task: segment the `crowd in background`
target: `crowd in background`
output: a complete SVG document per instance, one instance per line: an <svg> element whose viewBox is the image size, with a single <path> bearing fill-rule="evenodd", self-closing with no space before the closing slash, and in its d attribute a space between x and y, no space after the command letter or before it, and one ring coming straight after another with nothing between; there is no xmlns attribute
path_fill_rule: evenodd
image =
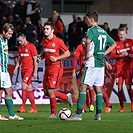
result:
<svg viewBox="0 0 133 133"><path fill-rule="evenodd" d="M24 0L20 0L12 6L9 6L8 0L2 0L2 2L0 2L0 30L4 23L8 22L14 25L15 29L13 36L9 41L9 51L17 51L18 49L18 45L16 37L19 32L21 32L25 33L28 41L35 44L36 47L38 51L38 53L40 53L42 46L41 47L41 42L43 38L43 26L40 14L44 10L40 5L39 0L33 0L29 2L30 1ZM73 14L73 21L68 24L68 29L65 28L63 21L60 16L58 12L55 10L54 10L51 15L48 19L48 21L50 21L54 23L54 34L60 38L64 40L65 44L69 47L69 49L71 52L75 50L77 46L81 43L82 38L84 37L88 27L86 23L86 18L84 17L82 18L77 15L79 14ZM117 40L117 29L112 29L111 31L107 22L103 23L105 24L99 25L104 29L105 29L110 36L115 40ZM128 31L127 25L128 24L120 24L119 28L120 27L125 27Z"/></svg>

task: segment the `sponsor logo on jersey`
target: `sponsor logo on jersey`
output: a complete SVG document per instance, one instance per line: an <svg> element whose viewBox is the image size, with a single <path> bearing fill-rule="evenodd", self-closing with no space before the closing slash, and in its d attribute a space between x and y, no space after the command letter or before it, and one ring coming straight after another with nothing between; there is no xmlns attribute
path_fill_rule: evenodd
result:
<svg viewBox="0 0 133 133"><path fill-rule="evenodd" d="M43 51L46 52L50 52L53 53L57 51L54 49L44 48Z"/></svg>
<svg viewBox="0 0 133 133"><path fill-rule="evenodd" d="M29 56L29 54L25 54L21 53L20 55L21 57L25 57Z"/></svg>

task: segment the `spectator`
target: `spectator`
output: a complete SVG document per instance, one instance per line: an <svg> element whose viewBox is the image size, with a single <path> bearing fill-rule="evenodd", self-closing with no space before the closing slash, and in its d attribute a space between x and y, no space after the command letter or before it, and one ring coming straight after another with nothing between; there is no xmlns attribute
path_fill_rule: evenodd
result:
<svg viewBox="0 0 133 133"><path fill-rule="evenodd" d="M8 5L8 0L2 0L2 2L0 2L0 30L1 28L7 21L8 16L11 14L11 10L9 6Z"/></svg>
<svg viewBox="0 0 133 133"><path fill-rule="evenodd" d="M58 12L55 10L54 10L52 14L52 19L51 17L49 21L51 21L54 25L54 34L58 37L64 40L64 34L63 36L64 29L64 25L62 20L59 16Z"/></svg>
<svg viewBox="0 0 133 133"><path fill-rule="evenodd" d="M35 27L32 23L30 17L26 17L26 23L25 21L24 31L23 32L25 33L27 41L28 41L35 44L36 38L35 39L36 32Z"/></svg>
<svg viewBox="0 0 133 133"><path fill-rule="evenodd" d="M16 16L20 17L23 22L24 23L25 23L25 19L27 15L26 16L27 6L28 2L25 0L19 0L19 1L15 6L13 9L13 13L14 19Z"/></svg>
<svg viewBox="0 0 133 133"><path fill-rule="evenodd" d="M110 30L109 26L107 22L106 21L103 25L103 29L110 35Z"/></svg>
<svg viewBox="0 0 133 133"><path fill-rule="evenodd" d="M43 33L42 20L40 19L39 18L37 26L35 27L36 29L36 46L38 51L38 55L41 51L42 47L41 41L42 42L43 37Z"/></svg>
<svg viewBox="0 0 133 133"><path fill-rule="evenodd" d="M27 15L31 18L31 22L36 26L38 21L41 17L40 18L40 13L44 10L40 7L39 0L33 0L30 2L29 3L27 6Z"/></svg>
<svg viewBox="0 0 133 133"><path fill-rule="evenodd" d="M80 44L81 37L80 39L79 36L77 32L77 27L78 19L78 15L77 14L73 14L73 22L70 23L68 27L68 38L69 50L72 51L75 49L77 49L75 48L79 45L77 44Z"/></svg>

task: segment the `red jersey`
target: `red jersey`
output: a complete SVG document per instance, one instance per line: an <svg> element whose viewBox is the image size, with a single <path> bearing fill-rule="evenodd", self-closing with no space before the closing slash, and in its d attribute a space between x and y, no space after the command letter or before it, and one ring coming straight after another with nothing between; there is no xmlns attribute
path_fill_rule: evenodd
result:
<svg viewBox="0 0 133 133"><path fill-rule="evenodd" d="M111 57L114 59L116 59L116 67L119 68L125 69L130 68L131 68L131 57L128 56L124 57L120 57L120 54L125 51L129 53L130 55L132 52L133 40L131 39L125 39L124 42L116 41L116 47L111 53Z"/></svg>
<svg viewBox="0 0 133 133"><path fill-rule="evenodd" d="M81 43L80 45L78 45L74 53L73 67L73 69L76 69L78 59L80 59L80 65L81 67L85 57L85 50L82 45Z"/></svg>
<svg viewBox="0 0 133 133"><path fill-rule="evenodd" d="M64 52L68 50L68 49L64 43L62 39L59 38L54 35L52 39L50 40L45 39L47 38L43 38L42 43L42 47L44 52L45 64L46 66L57 65L62 65L61 60L55 61L57 62L53 62L50 60L50 56L58 57L61 53L62 52Z"/></svg>
<svg viewBox="0 0 133 133"><path fill-rule="evenodd" d="M20 45L18 48L20 59L22 66L21 65L22 70L25 69L33 68L34 67L33 60L33 56L37 56L37 51L35 46L33 46L35 45L29 42L26 42L28 43L24 46Z"/></svg>

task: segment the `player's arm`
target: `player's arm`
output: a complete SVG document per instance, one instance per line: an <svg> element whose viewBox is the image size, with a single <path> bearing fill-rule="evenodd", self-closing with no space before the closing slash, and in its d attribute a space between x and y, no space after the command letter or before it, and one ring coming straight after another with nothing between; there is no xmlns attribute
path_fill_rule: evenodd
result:
<svg viewBox="0 0 133 133"><path fill-rule="evenodd" d="M37 78L37 76L38 64L36 60L37 60L37 56L33 56L33 62L34 68L33 77L36 78Z"/></svg>
<svg viewBox="0 0 133 133"><path fill-rule="evenodd" d="M110 53L114 48L115 50L116 44L115 42L113 45L109 46L110 47L106 50L104 55L106 55Z"/></svg>
<svg viewBox="0 0 133 133"><path fill-rule="evenodd" d="M18 56L18 59L14 69L13 74L16 75L17 71L18 67L19 68L21 61L20 60L20 56Z"/></svg>
<svg viewBox="0 0 133 133"><path fill-rule="evenodd" d="M79 47L77 47L74 53L73 65L72 68L73 68L72 75L73 78L76 78L76 72L77 62L79 58L80 54L80 52Z"/></svg>
<svg viewBox="0 0 133 133"><path fill-rule="evenodd" d="M86 47L85 50L86 48L85 56L85 60L89 59L89 58L93 56L91 55L89 55L90 46L91 40L87 39L85 47Z"/></svg>
<svg viewBox="0 0 133 133"><path fill-rule="evenodd" d="M40 56L38 57L36 61L37 61L37 63L41 62L39 61L45 58L44 56L44 52L41 52Z"/></svg>
<svg viewBox="0 0 133 133"><path fill-rule="evenodd" d="M128 56L128 52L124 51L118 54L117 55L117 51L116 48L112 50L111 54L111 58L114 59L118 59L123 57Z"/></svg>
<svg viewBox="0 0 133 133"><path fill-rule="evenodd" d="M69 57L70 55L70 54L69 50L65 51L64 53L57 57L51 56L50 55L50 59L52 62L56 62L56 61L65 59Z"/></svg>

